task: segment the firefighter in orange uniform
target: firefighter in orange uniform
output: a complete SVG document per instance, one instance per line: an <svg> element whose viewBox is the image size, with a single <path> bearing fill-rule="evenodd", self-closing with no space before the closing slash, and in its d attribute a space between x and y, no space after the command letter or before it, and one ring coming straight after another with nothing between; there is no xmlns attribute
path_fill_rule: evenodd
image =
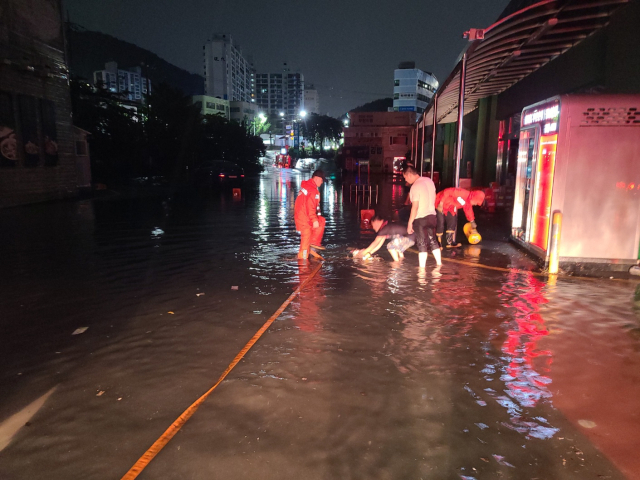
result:
<svg viewBox="0 0 640 480"><path fill-rule="evenodd" d="M477 228L473 210L473 206L481 205L484 202L485 196L484 192L478 190L470 191L460 188L448 188L436 194L435 208L436 206L437 223L436 234L441 245L444 246L442 242L442 236L446 225L446 248L453 248L462 246L456 242L457 214L457 209L463 209L467 220L471 222L473 229Z"/></svg>
<svg viewBox="0 0 640 480"><path fill-rule="evenodd" d="M301 242L298 257L300 259L307 259L311 248L324 250L321 244L325 226L325 219L319 215L319 201L320 197L318 188L322 185L326 177L322 170L317 170L313 172L311 179L302 182L299 194L295 202L294 213L296 229L301 233Z"/></svg>

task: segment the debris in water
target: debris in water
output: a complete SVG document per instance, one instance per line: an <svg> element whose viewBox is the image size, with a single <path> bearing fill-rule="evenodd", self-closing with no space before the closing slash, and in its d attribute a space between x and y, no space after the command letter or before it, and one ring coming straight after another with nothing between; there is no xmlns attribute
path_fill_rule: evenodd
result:
<svg viewBox="0 0 640 480"><path fill-rule="evenodd" d="M173 311L169 311L166 313L171 314L173 315L175 313Z"/></svg>
<svg viewBox="0 0 640 480"><path fill-rule="evenodd" d="M596 423L590 420L586 420L582 419L578 421L578 424L583 427L586 428L590 429L596 427Z"/></svg>
<svg viewBox="0 0 640 480"><path fill-rule="evenodd" d="M73 331L72 335L76 335L84 333L88 328L89 327L80 327Z"/></svg>
<svg viewBox="0 0 640 480"><path fill-rule="evenodd" d="M97 391L99 392L95 395L97 396L98 396L98 397L103 395L105 392L106 391Z"/></svg>
<svg viewBox="0 0 640 480"><path fill-rule="evenodd" d="M232 285L231 290L238 290L238 286L233 286Z"/></svg>
<svg viewBox="0 0 640 480"><path fill-rule="evenodd" d="M197 293L196 296L199 296L197 297L205 295L205 293Z"/></svg>
<svg viewBox="0 0 640 480"><path fill-rule="evenodd" d="M514 466L506 461L505 462L505 457L504 457L500 455L492 454L493 458L501 465L507 466L512 468L516 468Z"/></svg>

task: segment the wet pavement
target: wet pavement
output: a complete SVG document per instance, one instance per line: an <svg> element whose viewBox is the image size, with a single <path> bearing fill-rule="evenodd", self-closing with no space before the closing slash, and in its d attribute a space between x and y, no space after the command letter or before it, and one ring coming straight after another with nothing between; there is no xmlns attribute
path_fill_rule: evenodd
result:
<svg viewBox="0 0 640 480"><path fill-rule="evenodd" d="M435 270L431 256L425 273L417 269L417 256L409 252L403 264L394 264L384 248L373 262L347 259L347 247L365 247L374 236L360 228L359 211L368 201L349 199L344 186L332 181L322 188L322 210L327 219L325 263L309 284L175 437L138 477L145 479L277 478L446 479L640 479L640 293L638 282L535 276L535 263L506 243L502 231L486 232L482 245L444 254L449 261ZM115 198L30 206L0 211L3 290L0 302L0 479L119 479L180 414L216 381L237 353L316 265L296 261L297 239L291 211L299 183L309 172L271 170L245 185L242 198L234 200L229 190L146 198ZM387 212L402 202L402 185L383 184L378 200ZM472 263L495 265L505 270L480 269Z"/></svg>

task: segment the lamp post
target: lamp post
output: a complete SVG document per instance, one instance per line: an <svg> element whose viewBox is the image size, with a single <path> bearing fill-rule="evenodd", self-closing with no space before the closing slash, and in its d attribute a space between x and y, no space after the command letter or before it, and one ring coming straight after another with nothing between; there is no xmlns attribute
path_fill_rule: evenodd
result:
<svg viewBox="0 0 640 480"><path fill-rule="evenodd" d="M298 149L299 151L300 147L300 126L298 123L298 127L296 133L296 145L295 145ZM305 117L306 117L307 113L305 110L301 110L299 114L301 120L304 121Z"/></svg>
<svg viewBox="0 0 640 480"><path fill-rule="evenodd" d="M285 115L284 112L280 112L279 115L281 118L282 123L283 147L286 142L286 129L284 115Z"/></svg>

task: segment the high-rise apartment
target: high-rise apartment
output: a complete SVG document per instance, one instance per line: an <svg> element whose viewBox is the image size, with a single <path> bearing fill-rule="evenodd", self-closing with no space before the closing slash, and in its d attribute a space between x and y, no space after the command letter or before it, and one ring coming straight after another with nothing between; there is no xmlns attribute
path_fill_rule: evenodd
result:
<svg viewBox="0 0 640 480"><path fill-rule="evenodd" d="M138 66L127 69L118 68L118 64L114 61L105 63L105 69L93 72L95 86L99 83L112 92L121 94L131 101L142 103L145 95L150 92L151 86L151 82L142 75L142 69Z"/></svg>
<svg viewBox="0 0 640 480"><path fill-rule="evenodd" d="M415 62L404 62L399 64L398 69L394 70L394 86L393 111L413 111L419 114L423 112L438 88L439 84L435 76L428 72L415 68Z"/></svg>
<svg viewBox="0 0 640 480"><path fill-rule="evenodd" d="M234 101L255 102L255 73L252 63L243 55L239 45L235 44L230 34L215 34L207 41L203 47L205 86L205 94L225 100Z"/></svg>
<svg viewBox="0 0 640 480"><path fill-rule="evenodd" d="M305 108L304 97L304 76L300 73L291 73L285 63L285 67L281 73L260 73L256 74L256 102L260 110L268 114L280 115L282 112L287 119L292 119L298 115Z"/></svg>
<svg viewBox="0 0 640 480"><path fill-rule="evenodd" d="M304 108L307 113L314 113L319 114L320 112L318 93L317 89L315 89L313 85L305 86L304 93Z"/></svg>

